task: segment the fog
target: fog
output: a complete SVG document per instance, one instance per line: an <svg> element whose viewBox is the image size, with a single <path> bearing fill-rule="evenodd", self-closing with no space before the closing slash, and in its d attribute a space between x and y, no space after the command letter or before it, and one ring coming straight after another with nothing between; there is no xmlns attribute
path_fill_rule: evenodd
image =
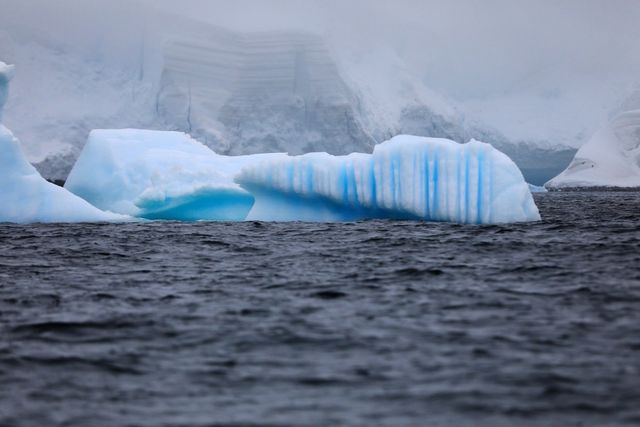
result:
<svg viewBox="0 0 640 427"><path fill-rule="evenodd" d="M392 1L342 0L186 0L178 2L163 0L153 2L168 10L235 29L260 31L288 28L302 29L326 34L337 44L352 45L365 49L375 49L385 45L393 47L434 86L442 88L449 94L460 98L484 96L511 89L536 75L551 78L570 78L572 73L610 78L627 79L638 75L640 68L640 2L624 0L518 0L398 0Z"/></svg>
<svg viewBox="0 0 640 427"><path fill-rule="evenodd" d="M410 69L431 88L454 101L470 114L500 129L512 138L540 140L558 139L577 147L640 82L640 2L623 0L411 0L381 1L359 0L244 0L236 1L186 0L179 3L163 0L153 2L166 10L242 31L265 31L283 29L298 29L323 34L337 50L371 51L388 48L396 52Z"/></svg>
<svg viewBox="0 0 640 427"><path fill-rule="evenodd" d="M583 135L593 131L640 81L640 2L632 0L357 0L156 0L56 0L0 0L0 25L6 26L13 15L20 16L24 32L40 34L42 39L51 42L65 33L84 40L83 34L96 30L96 15L104 31L111 31L125 40L135 24L122 19L122 12L130 9L137 14L156 9L240 31L303 30L323 35L332 49L342 52L372 52L389 48L405 61L403 65L432 89L449 99L470 115L498 128L514 139L545 140L556 137L578 146ZM113 16L101 10L105 4L119 12ZM84 21L88 12L95 18Z"/></svg>

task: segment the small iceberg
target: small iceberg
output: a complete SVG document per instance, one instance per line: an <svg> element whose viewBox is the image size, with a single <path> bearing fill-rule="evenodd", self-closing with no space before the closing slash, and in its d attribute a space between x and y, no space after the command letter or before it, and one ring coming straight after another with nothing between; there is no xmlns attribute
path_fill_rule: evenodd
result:
<svg viewBox="0 0 640 427"><path fill-rule="evenodd" d="M539 186L532 184L528 183L529 189L531 192L532 193L545 193L549 191L543 186Z"/></svg>

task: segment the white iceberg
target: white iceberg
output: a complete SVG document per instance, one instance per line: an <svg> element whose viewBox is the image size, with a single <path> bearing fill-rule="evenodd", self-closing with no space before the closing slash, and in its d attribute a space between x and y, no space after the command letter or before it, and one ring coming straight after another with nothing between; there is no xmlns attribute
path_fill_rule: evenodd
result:
<svg viewBox="0 0 640 427"><path fill-rule="evenodd" d="M183 133L177 132L126 129L122 130L93 130L64 187L101 209L149 219L182 220L244 220L254 203L254 197L233 181L234 176L246 162L252 159L261 159L261 155L230 157L218 155L202 144Z"/></svg>
<svg viewBox="0 0 640 427"><path fill-rule="evenodd" d="M255 196L256 202L248 216L249 220L268 220L336 221L375 218L417 219L477 224L520 222L540 220L540 216L529 189L519 169L507 156L487 144L476 141L460 144L450 140L409 136L399 136L375 147L372 155L355 153L347 156L334 156L324 153L315 153L294 157L278 158L247 165L236 178L236 182Z"/></svg>
<svg viewBox="0 0 640 427"><path fill-rule="evenodd" d="M0 222L28 223L35 222L87 222L124 220L124 216L101 211L80 198L70 193L64 189L46 181L26 159L23 153L18 140L7 128L0 123ZM9 82L13 74L13 68L0 61L0 119L7 96Z"/></svg>
<svg viewBox="0 0 640 427"><path fill-rule="evenodd" d="M539 186L532 184L528 183L529 191L530 189L531 193L545 193L549 191L543 186Z"/></svg>
<svg viewBox="0 0 640 427"><path fill-rule="evenodd" d="M544 185L548 188L555 189L589 187L596 187L640 188L640 89L627 99L611 121L601 129L584 145L579 149L570 165L560 174Z"/></svg>

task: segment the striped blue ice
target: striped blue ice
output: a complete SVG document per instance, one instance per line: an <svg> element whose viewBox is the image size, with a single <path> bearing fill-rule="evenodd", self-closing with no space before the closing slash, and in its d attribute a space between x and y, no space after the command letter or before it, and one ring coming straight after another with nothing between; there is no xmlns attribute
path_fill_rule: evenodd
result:
<svg viewBox="0 0 640 427"><path fill-rule="evenodd" d="M526 182L517 166L504 154L487 144L476 141L460 144L450 140L409 136L399 136L375 147L372 154L353 154L345 156L334 156L324 153L314 153L293 157L281 157L247 165L235 180L255 197L256 202L247 219L252 220L271 220L335 221L374 218L394 218L479 224L519 222L540 220L540 216Z"/></svg>

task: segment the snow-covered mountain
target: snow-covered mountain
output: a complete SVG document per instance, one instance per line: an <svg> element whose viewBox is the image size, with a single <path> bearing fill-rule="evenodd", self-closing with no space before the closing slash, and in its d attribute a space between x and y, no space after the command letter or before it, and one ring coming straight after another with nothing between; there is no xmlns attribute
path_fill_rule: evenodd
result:
<svg viewBox="0 0 640 427"><path fill-rule="evenodd" d="M185 131L221 154L246 154L260 152L287 152L294 154L320 150L335 154L370 152L375 144L400 133L449 138L462 143L474 138L488 142L507 153L518 163L529 182L542 183L565 167L574 151L568 148L545 148L507 139L501 132L469 116L452 102L427 87L420 76L410 71L393 51L384 48L351 52L340 49L322 36L300 30L259 32L233 31L183 17L149 9L148 5L115 1L96 9L95 2L73 2L73 12L82 18L78 28L68 32L68 17L59 3L34 0L0 15L0 59L16 64L19 70L6 114L6 122L22 140L28 157L48 179L65 179L90 130L98 128L139 128ZM36 26L37 16L47 17Z"/></svg>
<svg viewBox="0 0 640 427"><path fill-rule="evenodd" d="M548 182L546 186L553 189L584 187L625 187L640 188L640 89L629 96L613 114L613 118L584 145L580 148L568 168L559 175Z"/></svg>

